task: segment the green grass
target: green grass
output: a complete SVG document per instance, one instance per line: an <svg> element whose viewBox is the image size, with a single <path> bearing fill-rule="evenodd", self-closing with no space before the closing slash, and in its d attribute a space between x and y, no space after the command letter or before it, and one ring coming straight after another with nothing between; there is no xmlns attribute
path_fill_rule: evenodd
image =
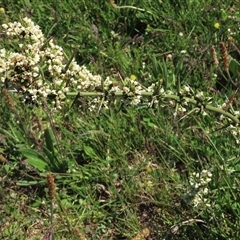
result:
<svg viewBox="0 0 240 240"><path fill-rule="evenodd" d="M31 72L32 68L26 69L13 65L12 70L2 71L5 58L0 60L0 77L6 81L1 86L0 107L0 239L32 239L72 239L143 239L240 239L239 163L240 159L239 143L240 131L239 97L240 49L239 27L240 19L237 1L189 1L116 1L117 7L106 1L26 1L8 1L0 0L0 23L21 22L27 16L40 27L45 37L45 49L51 40L64 49L66 71L71 68L73 56L79 65L85 65L93 75L100 75L103 80L99 86L85 89L76 96L77 85L69 81L70 90L60 110L54 110L54 95L39 99L38 103L21 101L28 95L22 89L34 89L35 85L28 85L26 72ZM25 38L9 38L1 27L0 47L12 52L25 52L18 44L26 44ZM45 57L38 64L45 82L49 85L61 76L52 76L47 64L50 57ZM130 103L136 97L134 82L145 89L154 83L153 94L146 93L137 106ZM231 62L226 72L220 42L226 43ZM122 91L126 86L134 93L132 97L125 92L116 96L110 92L117 85ZM211 50L214 46L220 65L214 65ZM108 76L113 81L108 90L104 89L104 81ZM96 93L100 96L93 110L93 98ZM50 173L56 184L47 182ZM7 91L16 87L19 93Z"/></svg>

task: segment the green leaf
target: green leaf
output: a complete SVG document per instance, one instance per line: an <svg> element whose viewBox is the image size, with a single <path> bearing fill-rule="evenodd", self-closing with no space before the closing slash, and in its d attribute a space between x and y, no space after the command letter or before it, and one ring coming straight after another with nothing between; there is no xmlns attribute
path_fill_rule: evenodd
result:
<svg viewBox="0 0 240 240"><path fill-rule="evenodd" d="M18 181L17 184L19 186L30 186L35 185L40 183L37 181L28 181L22 180L24 181Z"/></svg>
<svg viewBox="0 0 240 240"><path fill-rule="evenodd" d="M52 152L54 152L53 138L53 134L51 130L49 130L49 128L44 131L44 136L46 144L47 149Z"/></svg>
<svg viewBox="0 0 240 240"><path fill-rule="evenodd" d="M156 125L152 122L150 118L145 118L144 116L143 120L147 125L149 127L156 127Z"/></svg>
<svg viewBox="0 0 240 240"><path fill-rule="evenodd" d="M22 148L19 149L19 150L22 155L27 158L26 159L27 163L35 168L40 171L46 171L48 169L47 164L43 156L42 156L36 151L32 149Z"/></svg>
<svg viewBox="0 0 240 240"><path fill-rule="evenodd" d="M163 80L164 89L166 90L168 88L169 82L168 76L168 72L167 68L166 63L164 60L161 65L162 68Z"/></svg>
<svg viewBox="0 0 240 240"><path fill-rule="evenodd" d="M52 171L63 171L60 169L64 166L61 166L65 163L60 162L58 158L55 156L54 152L49 151L49 149L45 147L43 149L47 159L46 159L49 164L49 169Z"/></svg>
<svg viewBox="0 0 240 240"><path fill-rule="evenodd" d="M238 76L239 71L240 73L240 65L238 61L237 61L233 58L230 59L229 69L232 74L233 74L233 78L239 77Z"/></svg>
<svg viewBox="0 0 240 240"><path fill-rule="evenodd" d="M94 149L88 146L84 146L84 151L88 156L92 158L96 158L97 156L94 150L92 150Z"/></svg>

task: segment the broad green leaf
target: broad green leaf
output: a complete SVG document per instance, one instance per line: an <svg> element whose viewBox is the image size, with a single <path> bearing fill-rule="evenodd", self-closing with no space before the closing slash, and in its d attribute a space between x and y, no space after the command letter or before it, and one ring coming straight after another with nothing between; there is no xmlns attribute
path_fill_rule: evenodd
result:
<svg viewBox="0 0 240 240"><path fill-rule="evenodd" d="M44 136L46 144L47 149L52 152L54 152L53 137L52 131L48 129L47 128L44 132Z"/></svg>
<svg viewBox="0 0 240 240"><path fill-rule="evenodd" d="M237 77L240 72L240 63L233 58L232 57L230 61L229 68L230 72L232 73L234 78Z"/></svg>
<svg viewBox="0 0 240 240"><path fill-rule="evenodd" d="M88 156L92 158L96 158L97 155L96 154L94 150L92 150L94 149L88 146L84 146L84 151Z"/></svg>
<svg viewBox="0 0 240 240"><path fill-rule="evenodd" d="M45 154L47 159L46 159L49 164L49 169L52 171L61 171L60 169L62 168L62 164L64 164L60 161L59 160L55 155L55 154L48 149L49 148L44 147L43 150L44 148L44 154Z"/></svg>
<svg viewBox="0 0 240 240"><path fill-rule="evenodd" d="M35 168L40 171L46 171L48 169L47 164L43 156L41 156L38 152L33 149L20 148L19 150L26 159L27 163L34 167Z"/></svg>

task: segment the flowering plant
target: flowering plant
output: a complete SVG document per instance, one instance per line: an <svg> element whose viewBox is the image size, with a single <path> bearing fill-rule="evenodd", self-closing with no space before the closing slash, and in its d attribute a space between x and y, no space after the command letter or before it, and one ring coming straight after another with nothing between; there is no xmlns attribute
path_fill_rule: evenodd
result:
<svg viewBox="0 0 240 240"><path fill-rule="evenodd" d="M121 87L113 84L113 82L109 77L104 81L100 75L94 75L84 66L80 66L72 56L69 60L62 48L54 43L53 39L45 39L40 27L34 24L28 17L24 18L22 23L18 22L3 24L3 32L9 40L14 40L18 42L18 48L9 51L4 48L0 50L0 78L2 83L13 91L26 93L24 100L29 100L42 104L37 100L51 96L55 97L52 103L56 109L61 109L69 92L97 91L98 88L102 91L108 91L108 93L115 93L120 91L132 97L131 104L135 105L140 102L140 95L143 91L144 87L139 83L129 78L125 79L125 86ZM100 102L100 97L96 97L91 103L90 110L94 109L96 104ZM154 85L146 89L144 91L152 92ZM107 101L103 101L103 105L107 108ZM133 96L137 93L136 97Z"/></svg>
<svg viewBox="0 0 240 240"><path fill-rule="evenodd" d="M84 66L80 66L73 57L68 58L62 48L56 44L52 38L46 40L40 28L40 27L34 24L31 19L26 17L22 19L22 23L18 22L10 22L2 25L3 30L3 34L8 40L16 42L13 47L0 49L0 79L2 86L6 88L10 91L16 91L24 94L24 101L29 100L42 105L42 99L47 99L47 103L51 105L52 110L58 110L72 103L69 97L74 96L88 96L92 97L88 107L90 111L103 107L108 108L109 102L111 98L108 96L126 96L128 104L132 105L136 105L144 103L148 106L153 106L162 99L169 99L173 104L177 104L176 112L185 113L187 105L196 105L194 110L199 110L206 115L206 110L216 112L230 119L236 123L240 122L238 116L234 113L229 113L222 108L210 105L211 99L204 97L199 98L199 94L194 92L189 86L185 86L174 94L170 91L166 91L163 87L162 80L147 87L144 86L134 78L130 77L125 78L122 82L115 83L111 76L104 79L99 75L94 75Z"/></svg>

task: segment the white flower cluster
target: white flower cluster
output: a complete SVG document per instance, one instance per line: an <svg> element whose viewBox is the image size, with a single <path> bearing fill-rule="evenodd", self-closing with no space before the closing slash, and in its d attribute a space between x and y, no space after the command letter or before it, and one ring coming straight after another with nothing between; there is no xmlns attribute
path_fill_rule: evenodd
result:
<svg viewBox="0 0 240 240"><path fill-rule="evenodd" d="M240 140L240 130L239 125L235 126L231 124L229 127L230 131L231 131L232 135L235 139L237 144L239 144L240 142L239 138ZM239 112L237 115L239 116Z"/></svg>
<svg viewBox="0 0 240 240"><path fill-rule="evenodd" d="M109 93L115 93L119 92L126 93L131 99L131 104L136 105L140 103L141 99L141 93L145 91L149 92L153 91L154 85L148 88L144 88L138 81L135 81L130 78L126 78L123 87L113 83L109 77L104 81L101 76L92 74L85 66L79 66L75 59L69 60L64 53L63 49L54 43L53 39L46 40L39 26L35 25L29 18L23 18L22 23L15 22L2 25L3 31L7 39L14 40L16 47L10 49L0 49L0 79L3 85L9 89L26 93L30 100L42 104L38 100L43 98L47 99L48 96L54 96L52 103L56 108L61 109L65 101L68 92L96 91L101 88ZM107 108L108 102L100 97L96 97L91 100L90 110L96 109L96 105L100 105Z"/></svg>
<svg viewBox="0 0 240 240"><path fill-rule="evenodd" d="M105 90L108 94L108 95L120 93L124 96L124 95L128 97L130 105L135 106L141 103L145 103L149 105L150 105L147 98L143 98L143 93L152 93L157 84L153 84L148 87L145 87L139 83L136 79L133 79L130 77L125 78L122 86L118 84L114 83L114 81L109 77L107 77L103 84L104 92ZM108 100L102 100L98 97L93 99L93 102L97 103L97 102L101 101L102 106L106 108L108 108ZM156 104L158 103L158 99L153 99L155 105ZM93 110L96 105L93 105L91 109L89 110Z"/></svg>
<svg viewBox="0 0 240 240"><path fill-rule="evenodd" d="M0 66L1 82L17 90L26 91L31 94L31 100L37 100L38 97L44 97L45 98L50 95L54 95L55 97L54 103L57 107L61 108L62 100L66 98L66 93L70 90L89 90L101 85L102 78L98 75L93 75L87 70L85 66L79 66L74 59L67 68L68 59L65 56L62 48L55 44L52 39L47 44L40 27L35 25L29 18L24 18L22 23L17 22L5 24L2 25L4 34L11 39L12 38L18 41L18 51L14 51L3 49L0 50Z"/></svg>
<svg viewBox="0 0 240 240"><path fill-rule="evenodd" d="M200 173L193 172L191 176L190 177L190 181L189 179L190 186L188 190L184 195L184 199L188 204L192 204L195 207L201 206L202 207L209 207L211 206L208 197L209 192L208 185L211 182L212 178L212 173L208 170L204 170Z"/></svg>
<svg viewBox="0 0 240 240"><path fill-rule="evenodd" d="M131 101L130 104L133 105L137 105L143 101L142 96L143 92L149 92L149 93L153 92L156 86L157 85L153 83L152 85L147 88L143 87L139 82L134 79L128 78L127 77L124 81L124 84L123 91L127 96L131 97ZM155 103L157 101L156 99Z"/></svg>

